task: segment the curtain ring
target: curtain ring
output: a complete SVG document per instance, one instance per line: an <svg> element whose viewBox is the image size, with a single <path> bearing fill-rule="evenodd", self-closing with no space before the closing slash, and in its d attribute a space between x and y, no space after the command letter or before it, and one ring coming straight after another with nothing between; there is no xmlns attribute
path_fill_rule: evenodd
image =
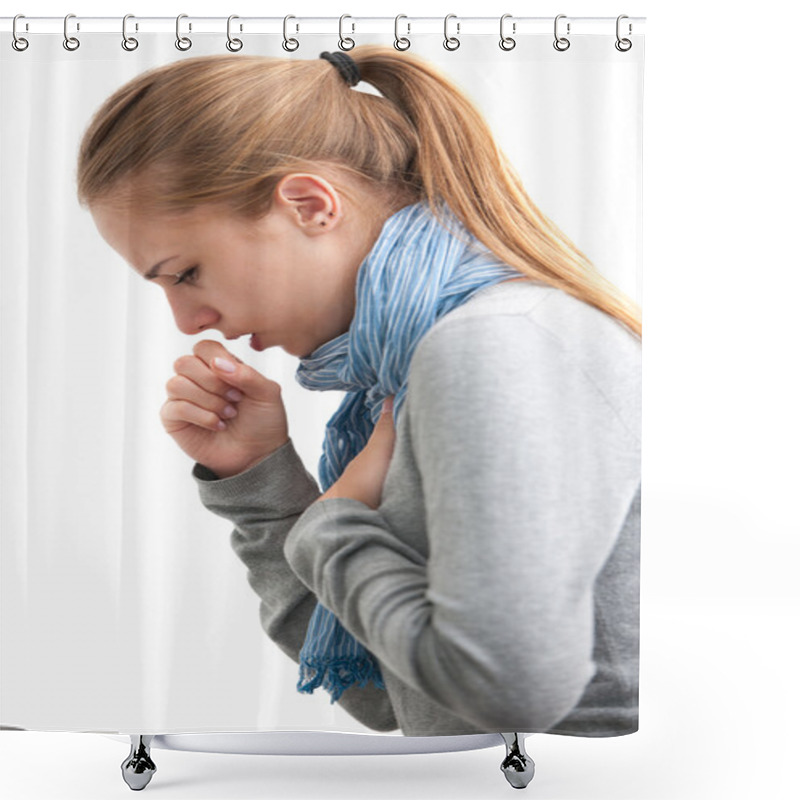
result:
<svg viewBox="0 0 800 800"><path fill-rule="evenodd" d="M351 50L355 45L355 41L350 37L343 37L343 21L346 19L352 19L351 15L345 14L339 18L339 49L346 51ZM352 32L355 32L355 26L352 22Z"/></svg>
<svg viewBox="0 0 800 800"><path fill-rule="evenodd" d="M444 37L443 47L449 51L456 51L460 46L460 40L456 37L450 37L448 34L448 24L450 19L458 17L454 14L449 14L445 17L444 24ZM456 33L460 33L460 23L456 22Z"/></svg>
<svg viewBox="0 0 800 800"><path fill-rule="evenodd" d="M292 15L288 15L284 18L283 27L283 40L282 45L283 49L289 52L296 51L299 47L299 41L295 38L290 38L287 36L288 20L292 19L296 19L296 17ZM296 29L299 30L299 24Z"/></svg>
<svg viewBox="0 0 800 800"><path fill-rule="evenodd" d="M17 32L17 21L20 19L27 18L23 15L19 14L13 18L12 33L13 38L12 42L12 46L16 51L21 52L25 51L29 45L29 40L19 36Z"/></svg>
<svg viewBox="0 0 800 800"><path fill-rule="evenodd" d="M64 37L63 46L67 51L76 51L80 45L80 41L75 37L70 36L68 32L68 21L72 18L76 18L76 14L67 14L64 19Z"/></svg>
<svg viewBox="0 0 800 800"><path fill-rule="evenodd" d="M226 30L227 36L226 48L231 52L237 52L241 50L243 46L242 40L238 38L232 38L231 33L231 24L233 19L239 19L238 15L232 15L228 17Z"/></svg>
<svg viewBox="0 0 800 800"><path fill-rule="evenodd" d="M180 23L182 19L188 18L188 14L179 14L176 20L176 40L175 45L178 50L183 51L189 50L192 46L192 40L188 37L181 35L180 27ZM191 23L189 28L191 32Z"/></svg>
<svg viewBox="0 0 800 800"><path fill-rule="evenodd" d="M616 39L615 46L618 51L622 52L626 52L630 50L632 46L632 43L630 39L620 37L620 24L621 20L630 18L626 15L620 15L616 21ZM629 36L632 32L632 27L630 23L628 25L628 30Z"/></svg>
<svg viewBox="0 0 800 800"><path fill-rule="evenodd" d="M408 50L411 46L411 42L409 38L399 36L399 19L407 19L407 15L399 15L395 17L394 32L395 37L394 44L395 49L402 51ZM410 23L406 23L408 29L407 33L410 34Z"/></svg>
<svg viewBox="0 0 800 800"><path fill-rule="evenodd" d="M569 49L571 42L565 37L560 37L559 35L558 28L559 20L568 18L563 14L555 16L554 27L554 34L555 40L553 45L556 50L563 52ZM568 35L570 32L570 23L567 21L566 30Z"/></svg>
<svg viewBox="0 0 800 800"><path fill-rule="evenodd" d="M125 50L130 52L136 50L139 45L137 38L129 37L127 33L127 20L135 17L131 14L126 14L123 19L122 29L123 39L121 45ZM138 31L138 24L136 28Z"/></svg>
<svg viewBox="0 0 800 800"><path fill-rule="evenodd" d="M516 45L515 39L504 35L504 24L506 19L512 18L512 14L505 14L501 17L500 24L500 41L499 45L502 50L507 51L513 50ZM515 23L512 23L512 32L516 34L516 27Z"/></svg>

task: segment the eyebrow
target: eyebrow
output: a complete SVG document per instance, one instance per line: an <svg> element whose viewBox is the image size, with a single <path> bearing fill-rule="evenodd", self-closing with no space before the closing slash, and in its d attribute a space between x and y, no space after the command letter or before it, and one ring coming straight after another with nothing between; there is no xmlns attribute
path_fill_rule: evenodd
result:
<svg viewBox="0 0 800 800"><path fill-rule="evenodd" d="M149 280L153 280L161 276L159 275L158 271L163 265L179 256L176 255L163 260L154 266L144 275L145 279Z"/></svg>

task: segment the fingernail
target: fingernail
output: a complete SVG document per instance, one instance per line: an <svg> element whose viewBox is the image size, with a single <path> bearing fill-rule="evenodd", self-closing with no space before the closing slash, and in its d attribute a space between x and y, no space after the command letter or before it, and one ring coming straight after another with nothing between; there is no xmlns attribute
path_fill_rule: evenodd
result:
<svg viewBox="0 0 800 800"><path fill-rule="evenodd" d="M227 373L234 373L236 370L236 366L231 362L225 359L217 357L218 358L214 358L214 365L220 370Z"/></svg>
<svg viewBox="0 0 800 800"><path fill-rule="evenodd" d="M233 407L229 405L223 409L223 415L228 418L231 418L237 415L237 410Z"/></svg>
<svg viewBox="0 0 800 800"><path fill-rule="evenodd" d="M387 414L393 411L393 397L387 397L384 401L382 408L381 414Z"/></svg>
<svg viewBox="0 0 800 800"><path fill-rule="evenodd" d="M240 402L245 396L239 391L235 389L231 389L224 394L226 398L233 402Z"/></svg>

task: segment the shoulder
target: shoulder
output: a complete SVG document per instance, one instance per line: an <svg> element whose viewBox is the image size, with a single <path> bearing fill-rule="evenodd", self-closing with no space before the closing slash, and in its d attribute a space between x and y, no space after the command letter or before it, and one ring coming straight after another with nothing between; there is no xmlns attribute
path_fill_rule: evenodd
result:
<svg viewBox="0 0 800 800"><path fill-rule="evenodd" d="M468 301L439 320L420 341L412 359L409 374L409 393L423 395L433 391L464 390L468 386L492 387L499 400L507 393L524 392L568 404L570 396L586 398L586 386L638 430L641 411L641 343L626 328L603 312L555 288L528 281L513 281L494 285L477 293ZM572 395L570 387L584 385Z"/></svg>
<svg viewBox="0 0 800 800"><path fill-rule="evenodd" d="M411 364L443 358L468 358L473 364L479 356L486 356L492 361L501 360L524 353L533 358L540 354L559 353L564 367L606 372L610 363L637 368L641 361L641 342L622 325L600 310L557 289L528 281L513 281L494 285L475 294L470 300L437 321L420 341Z"/></svg>

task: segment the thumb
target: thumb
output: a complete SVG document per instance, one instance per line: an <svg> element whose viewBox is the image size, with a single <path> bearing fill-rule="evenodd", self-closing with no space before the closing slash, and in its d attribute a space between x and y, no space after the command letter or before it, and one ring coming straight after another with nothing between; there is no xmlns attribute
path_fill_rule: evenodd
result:
<svg viewBox="0 0 800 800"><path fill-rule="evenodd" d="M268 379L258 371L241 361L220 357L216 357L211 360L211 370L227 383L242 391L246 396L258 401L275 401L275 391L280 391L280 385L274 381Z"/></svg>

